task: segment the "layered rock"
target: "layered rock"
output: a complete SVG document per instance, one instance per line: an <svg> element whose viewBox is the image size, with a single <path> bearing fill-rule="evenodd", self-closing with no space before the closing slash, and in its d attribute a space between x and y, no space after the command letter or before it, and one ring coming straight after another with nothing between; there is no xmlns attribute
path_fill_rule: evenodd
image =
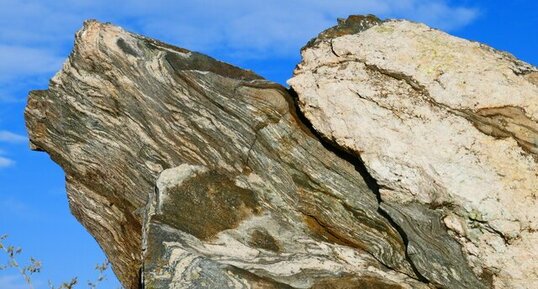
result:
<svg viewBox="0 0 538 289"><path fill-rule="evenodd" d="M31 91L25 116L33 149L46 151L65 170L68 196L72 212L100 243L125 288L533 288L537 264L523 254L534 254L536 216L533 190L536 186L537 70L495 50L446 35L424 26L403 21L382 21L372 16L352 16L308 43L288 90L253 73L196 53L124 31L116 26L90 21L77 33L74 50L60 72L51 81L48 91ZM514 270L517 261L525 266L517 276Z"/></svg>
<svg viewBox="0 0 538 289"><path fill-rule="evenodd" d="M74 51L60 72L53 78L49 90L31 92L26 114L31 141L35 149L46 150L65 170L70 204L73 212L103 247L121 280L130 288L137 288L139 270L143 267L145 288L195 288L292 287L330 286L344 278L361 282L408 288L421 286L406 257L404 241L392 224L378 212L378 203L375 195L352 165L325 148L296 117L291 97L285 89L256 75L193 52L173 47L126 32L115 26L88 21L77 35ZM142 248L142 225L145 220L144 244Z"/></svg>
<svg viewBox="0 0 538 289"><path fill-rule="evenodd" d="M481 44L460 39L423 25L406 21L382 21L369 17L351 17L313 40L302 51L303 59L289 83L298 95L301 110L322 136L362 158L368 171L378 183L381 197L381 207L406 233L409 239L408 252L418 271L431 281L448 286L446 278L458 278L458 274L444 275L444 257L423 244L444 244L443 238L454 238L460 245L450 250L462 252L475 273L491 283L493 288L538 288L538 109L538 70L506 53L498 51ZM447 227L448 235L436 230Z"/></svg>

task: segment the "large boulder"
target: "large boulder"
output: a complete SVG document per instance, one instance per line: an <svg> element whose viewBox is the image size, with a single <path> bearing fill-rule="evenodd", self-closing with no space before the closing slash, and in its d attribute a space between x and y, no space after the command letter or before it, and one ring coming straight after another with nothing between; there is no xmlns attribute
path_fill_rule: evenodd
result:
<svg viewBox="0 0 538 289"><path fill-rule="evenodd" d="M111 25L88 20L77 34L74 50L47 90L30 92L25 116L33 150L44 150L64 169L71 211L102 246L121 282L129 289L192 288L535 288L537 270L536 219L538 86L536 69L504 53L407 21L382 21L373 16L352 16L310 41L303 50L303 60L290 81L292 91L244 70L200 54L137 35Z"/></svg>
<svg viewBox="0 0 538 289"><path fill-rule="evenodd" d="M420 273L430 280L440 283L447 277L457 278L459 273L448 271L448 275L441 274L444 264L431 256L437 256L423 243L436 244L440 238L433 232L440 226L449 229L448 233L459 245L474 273L489 281L494 288L538 288L538 70L508 54L478 43L460 39L421 24L397 20L381 21L371 17L351 17L313 40L302 50L302 60L289 83L298 96L301 111L323 137L357 156L361 156L369 173L378 183L382 208L408 234L411 259ZM431 225L421 226L417 221L431 219Z"/></svg>

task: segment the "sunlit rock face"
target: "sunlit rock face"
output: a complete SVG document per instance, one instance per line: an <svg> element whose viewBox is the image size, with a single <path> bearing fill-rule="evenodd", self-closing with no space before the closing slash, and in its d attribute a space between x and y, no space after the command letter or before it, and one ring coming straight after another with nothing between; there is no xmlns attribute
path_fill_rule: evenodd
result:
<svg viewBox="0 0 538 289"><path fill-rule="evenodd" d="M373 16L352 16L310 41L303 50L303 60L290 81L292 91L262 78L254 73L218 61L207 56L136 35L112 25L89 20L77 34L74 50L47 90L31 92L25 115L33 149L45 151L65 170L70 209L106 252L118 277L127 289L148 288L533 288L537 272L536 249L536 172L538 99L537 70L504 54L474 43L461 40L417 24L401 21L382 21Z"/></svg>
<svg viewBox="0 0 538 289"><path fill-rule="evenodd" d="M393 20L387 21L372 21L359 32L334 34L314 40L302 51L303 58L289 83L298 95L300 109L324 138L362 158L368 171L379 184L381 207L407 234L409 241L408 252L418 271L431 281L449 287L448 279L458 279L459 272L446 271L445 264L432 256L443 257L424 244L437 244L440 238L432 232L437 228L446 228L450 237L458 243L457 251L462 253L475 274L495 288L538 288L538 70L508 54L483 45L454 37L421 24ZM429 217L437 217L420 225Z"/></svg>

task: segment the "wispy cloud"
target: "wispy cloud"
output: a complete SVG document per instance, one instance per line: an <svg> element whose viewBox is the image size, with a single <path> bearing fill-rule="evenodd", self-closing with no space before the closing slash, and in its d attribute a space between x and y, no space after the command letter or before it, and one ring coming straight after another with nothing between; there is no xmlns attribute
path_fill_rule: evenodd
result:
<svg viewBox="0 0 538 289"><path fill-rule="evenodd" d="M129 13L145 15L137 25L140 32L146 33L190 48L204 51L224 53L230 52L241 55L237 52L258 52L243 54L248 56L253 55L269 57L279 57L297 54L300 47L322 30L335 24L336 17L345 17L351 14L363 14L372 13L387 18L405 18L424 22L438 28L452 30L460 28L470 23L478 14L478 10L468 7L452 6L443 0L366 0L360 1L338 0L329 1L319 0L294 0L257 1L245 5L244 1L232 0L223 0L219 1L184 1L180 4L175 4L171 1L159 1L167 3L167 11L159 13L155 9L144 10L144 5L139 3L130 9ZM174 17L180 13L182 17Z"/></svg>
<svg viewBox="0 0 538 289"><path fill-rule="evenodd" d="M11 197L5 197L0 200L0 217L18 218L18 220L33 220L44 217L35 209L28 204L15 198Z"/></svg>
<svg viewBox="0 0 538 289"><path fill-rule="evenodd" d="M9 167L14 165L15 163L15 161L6 157L5 156L5 151L1 149L0 150L0 169Z"/></svg>
<svg viewBox="0 0 538 289"><path fill-rule="evenodd" d="M41 86L57 70L71 48L74 33L85 19L94 18L119 24L133 31L155 37L190 49L241 61L252 59L267 59L296 57L301 46L323 29L334 25L336 18L356 14L372 13L387 18L405 18L424 22L438 28L452 30L460 28L472 22L478 16L478 10L471 7L450 5L448 0L363 0L359 1L341 0L284 0L262 1L226 0L187 0L183 1L165 0L147 1L143 0L121 1L91 0L70 1L66 0L30 0L22 1L0 0L0 52L0 101L23 98L26 92L16 87L17 80L27 82L33 79L40 79Z"/></svg>
<svg viewBox="0 0 538 289"><path fill-rule="evenodd" d="M21 102L21 99L19 99L13 96L13 95L8 94L7 95L8 91L2 91L0 88L0 103L16 103Z"/></svg>
<svg viewBox="0 0 538 289"><path fill-rule="evenodd" d="M321 0L297 0L251 1L247 3L243 0L208 0L204 1L192 0L179 1L171 0L160 0L149 2L141 0L111 2L103 0L89 0L73 1L64 0L50 1L34 0L15 2L8 0L0 0L0 5L5 8L0 13L0 47L9 55L22 56L27 55L44 57L34 66L30 63L25 63L21 69L35 69L39 72L46 71L57 64L58 56L65 54L66 45L72 42L72 34L85 18L95 18L124 25L138 32L156 35L176 43L180 43L193 49L211 50L226 49L238 49L266 51L274 53L296 53L295 46L301 45L321 30L334 24L336 18L356 14L374 13L384 17L402 17L425 22L431 25L444 29L457 29L470 23L478 14L478 10L471 7L449 5L447 0L364 0L360 1L338 0L329 1ZM15 57L12 62L21 61Z"/></svg>
<svg viewBox="0 0 538 289"><path fill-rule="evenodd" d="M0 81L3 82L13 80L22 76L26 76L30 72L38 75L40 74L53 72L59 69L65 57L54 56L55 53L42 48L36 48L14 45L5 45L0 43L0 63L3 63L0 67Z"/></svg>
<svg viewBox="0 0 538 289"><path fill-rule="evenodd" d="M27 138L25 136L21 135L8 131L4 130L0 130L0 143L19 144L25 143L27 142ZM0 169L13 166L15 163L15 161L5 156L5 151L0 148Z"/></svg>
<svg viewBox="0 0 538 289"><path fill-rule="evenodd" d="M477 18L479 14L479 11L475 9L464 7L449 7L446 3L435 1L416 7L416 18L415 20L426 23L434 27L450 31L460 28L467 25Z"/></svg>
<svg viewBox="0 0 538 289"><path fill-rule="evenodd" d="M0 142L15 143L24 143L28 141L27 137L9 131L1 130L0 131Z"/></svg>
<svg viewBox="0 0 538 289"><path fill-rule="evenodd" d="M3 168L9 167L15 164L15 162L13 160L0 156L0 169Z"/></svg>
<svg viewBox="0 0 538 289"><path fill-rule="evenodd" d="M13 274L9 275L6 275L0 276L0 288L19 289L27 289L28 287L24 282L24 281L21 276Z"/></svg>

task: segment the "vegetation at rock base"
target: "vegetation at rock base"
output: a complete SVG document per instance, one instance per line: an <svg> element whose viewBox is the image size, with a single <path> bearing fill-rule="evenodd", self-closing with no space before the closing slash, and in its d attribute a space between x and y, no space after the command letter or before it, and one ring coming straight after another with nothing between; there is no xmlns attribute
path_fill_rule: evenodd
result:
<svg viewBox="0 0 538 289"><path fill-rule="evenodd" d="M13 245L7 244L8 235L0 235L0 272L3 271L12 270L18 272L29 289L34 289L36 288L33 281L33 276L38 273L41 273L43 265L40 261L33 257L23 263L19 259L23 251L22 248ZM87 288L92 289L98 289L100 284L106 279L106 272L110 265L109 261L107 260L102 263L95 266L95 269L98 274L95 280L87 281ZM49 280L48 285L49 289L72 289L79 288L80 283L78 277L74 277L70 281L64 282L57 286L53 282Z"/></svg>

